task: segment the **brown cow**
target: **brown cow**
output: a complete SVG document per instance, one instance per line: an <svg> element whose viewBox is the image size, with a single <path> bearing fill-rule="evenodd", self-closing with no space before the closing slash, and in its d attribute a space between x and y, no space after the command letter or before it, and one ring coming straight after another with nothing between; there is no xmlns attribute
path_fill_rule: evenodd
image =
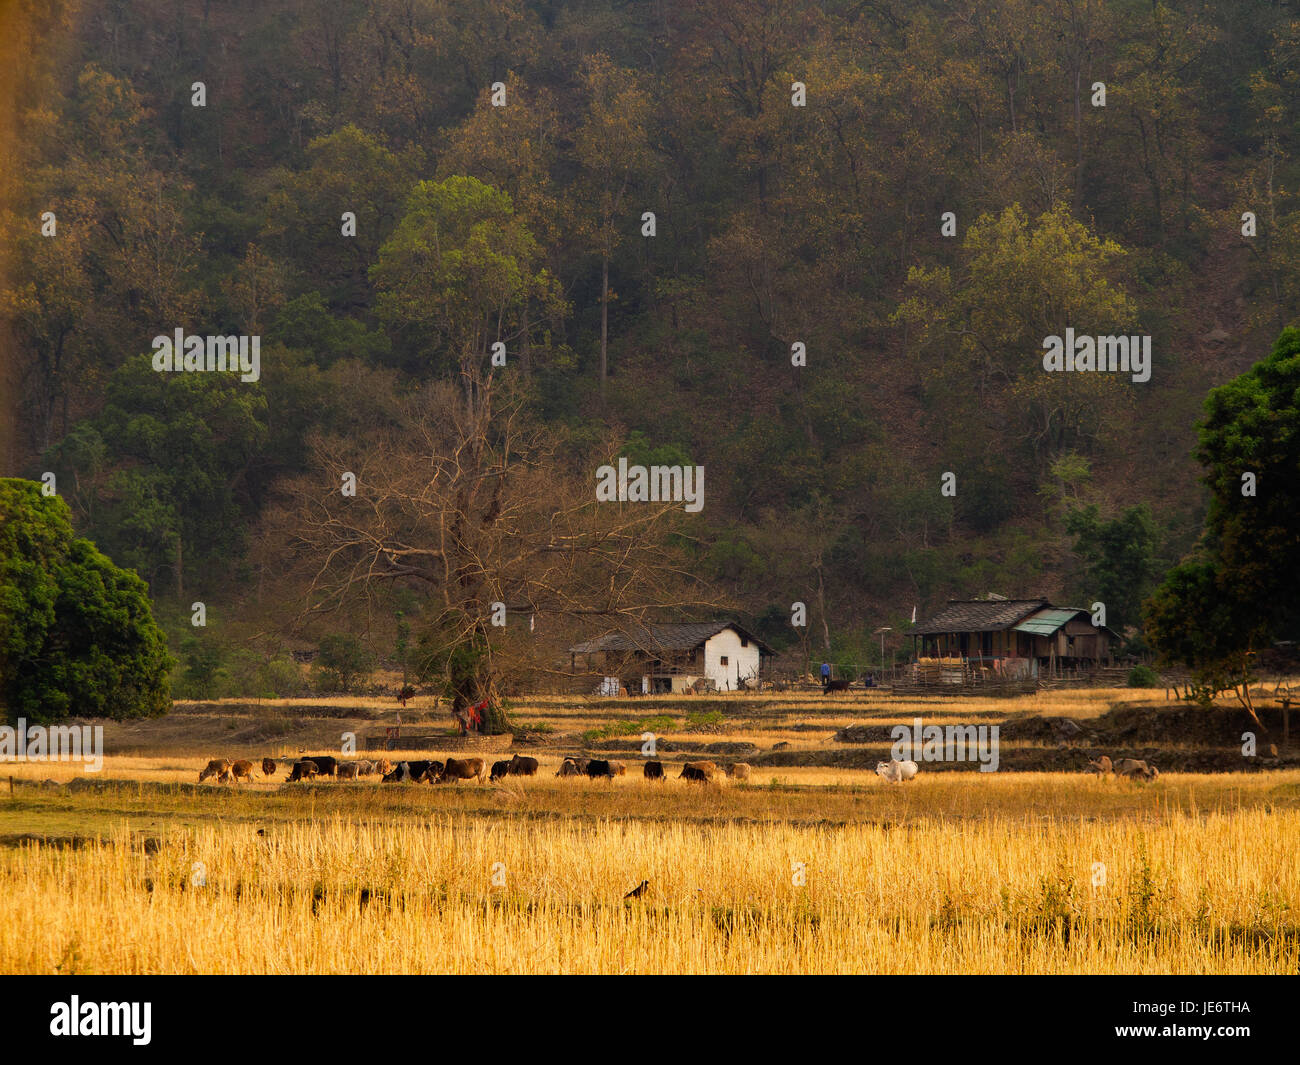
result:
<svg viewBox="0 0 1300 1065"><path fill-rule="evenodd" d="M1112 761L1109 756L1103 755L1097 759L1089 761L1088 771L1101 776L1110 776L1113 772L1113 766Z"/></svg>
<svg viewBox="0 0 1300 1065"><path fill-rule="evenodd" d="M360 774L360 767L356 762L350 763L339 763L336 771L338 780L354 780L358 778Z"/></svg>
<svg viewBox="0 0 1300 1065"><path fill-rule="evenodd" d="M678 779L709 783L715 782L718 771L716 764L711 761L686 762Z"/></svg>
<svg viewBox="0 0 1300 1065"><path fill-rule="evenodd" d="M733 779L740 780L748 780L750 776L751 767L748 763L740 762L732 764L727 770L727 775Z"/></svg>
<svg viewBox="0 0 1300 1065"><path fill-rule="evenodd" d="M290 775L287 781L291 782L314 779L318 776L319 771L315 761L304 759L296 762L293 767Z"/></svg>
<svg viewBox="0 0 1300 1065"><path fill-rule="evenodd" d="M277 771L277 763L272 759L268 757L264 757L262 761L262 774L266 777L273 777Z"/></svg>
<svg viewBox="0 0 1300 1065"><path fill-rule="evenodd" d="M198 778L200 783L212 776L217 776L220 780L221 774L228 774L230 764L228 760L222 759L211 759L207 765L200 773Z"/></svg>
<svg viewBox="0 0 1300 1065"><path fill-rule="evenodd" d="M556 774L557 777L581 776L585 775L585 766L580 766L578 760L567 756L563 761L559 769Z"/></svg>
<svg viewBox="0 0 1300 1065"><path fill-rule="evenodd" d="M643 774L645 779L662 781L664 778L664 770L662 762L655 760L647 760L643 766Z"/></svg>
<svg viewBox="0 0 1300 1065"><path fill-rule="evenodd" d="M479 756L463 759L448 758L444 767L434 780L434 784L444 782L450 779L456 781L477 779L481 784L487 781L487 766L485 760Z"/></svg>
<svg viewBox="0 0 1300 1065"><path fill-rule="evenodd" d="M236 784L242 779L251 783L254 764L248 760L240 760L231 763L229 772L233 779Z"/></svg>
<svg viewBox="0 0 1300 1065"><path fill-rule="evenodd" d="M1156 779L1160 773L1155 766L1149 765L1146 761L1131 759L1121 759L1113 766L1116 776L1149 781Z"/></svg>
<svg viewBox="0 0 1300 1065"><path fill-rule="evenodd" d="M521 756L516 754L509 762L509 774L517 776L535 776L540 764L536 758L529 756Z"/></svg>

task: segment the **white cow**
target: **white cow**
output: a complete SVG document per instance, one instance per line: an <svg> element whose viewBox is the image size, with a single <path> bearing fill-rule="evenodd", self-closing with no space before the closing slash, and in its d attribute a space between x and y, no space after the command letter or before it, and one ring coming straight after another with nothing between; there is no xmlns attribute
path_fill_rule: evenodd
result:
<svg viewBox="0 0 1300 1065"><path fill-rule="evenodd" d="M919 770L915 761L906 760L902 761L879 762L876 767L877 775L892 783L898 783L913 779Z"/></svg>

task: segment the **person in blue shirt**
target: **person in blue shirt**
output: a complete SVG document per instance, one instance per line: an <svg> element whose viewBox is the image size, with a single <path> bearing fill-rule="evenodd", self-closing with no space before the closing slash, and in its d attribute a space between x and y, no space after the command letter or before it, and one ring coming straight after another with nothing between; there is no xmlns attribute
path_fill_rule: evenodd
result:
<svg viewBox="0 0 1300 1065"><path fill-rule="evenodd" d="M824 688L830 680L831 668L828 662L822 662L820 669L821 680Z"/></svg>

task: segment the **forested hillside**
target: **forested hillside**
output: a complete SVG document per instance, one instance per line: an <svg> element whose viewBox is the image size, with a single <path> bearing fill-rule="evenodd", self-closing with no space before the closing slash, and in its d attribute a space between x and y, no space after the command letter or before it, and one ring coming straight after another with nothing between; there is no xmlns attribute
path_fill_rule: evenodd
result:
<svg viewBox="0 0 1300 1065"><path fill-rule="evenodd" d="M1083 606L1107 600L1117 629L1138 624L1137 601L1196 542L1206 507L1192 451L1206 393L1261 360L1300 302L1300 13L1294 3L1259 0L673 0L669 2L457 0L25 0L5 14L18 25L16 108L5 117L0 313L5 320L7 475L54 475L82 536L145 578L177 649L196 599L207 604L209 636L262 660L330 633L353 632L384 658L428 621L420 579L325 604L313 582L336 517L313 496L337 490L341 471L412 493L420 441L433 442L498 340L508 353L492 380L510 392L529 455L550 457L514 519L543 521L540 503L591 495L599 455L705 467L706 506L676 523L669 537L698 586L686 597L666 578L644 602L662 613L731 610L780 646L791 641L790 604L808 603L808 639L850 663L874 660L883 624L896 630L949 597L1044 595ZM151 342L174 332L261 336L261 378L154 372ZM1151 336L1151 376L1043 373L1043 338L1065 332ZM559 646L606 623L595 612L548 630ZM577 583L599 598L596 569Z"/></svg>

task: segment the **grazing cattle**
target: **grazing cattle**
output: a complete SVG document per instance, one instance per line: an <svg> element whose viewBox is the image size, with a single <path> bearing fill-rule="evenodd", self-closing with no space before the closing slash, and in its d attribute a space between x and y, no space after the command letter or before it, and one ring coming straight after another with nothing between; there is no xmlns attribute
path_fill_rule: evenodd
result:
<svg viewBox="0 0 1300 1065"><path fill-rule="evenodd" d="M718 769L715 763L711 761L686 762L678 778L696 782L711 783L717 779Z"/></svg>
<svg viewBox="0 0 1300 1065"><path fill-rule="evenodd" d="M385 776L393 771L393 765L387 758L372 762L372 772L382 776Z"/></svg>
<svg viewBox="0 0 1300 1065"><path fill-rule="evenodd" d="M337 777L341 780L356 780L359 776L359 767L357 763L340 763L337 767Z"/></svg>
<svg viewBox="0 0 1300 1065"><path fill-rule="evenodd" d="M559 777L580 776L585 775L585 766L580 766L578 761L573 758L565 758L556 774Z"/></svg>
<svg viewBox="0 0 1300 1065"><path fill-rule="evenodd" d="M609 763L611 775L616 776L622 776L626 775L626 765L621 761L610 760Z"/></svg>
<svg viewBox="0 0 1300 1065"><path fill-rule="evenodd" d="M511 760L504 760L493 763L489 781L494 783L510 774L511 764Z"/></svg>
<svg viewBox="0 0 1300 1065"><path fill-rule="evenodd" d="M323 776L335 776L337 771L338 759L332 756L326 756L312 755L307 757L315 763L319 774Z"/></svg>
<svg viewBox="0 0 1300 1065"><path fill-rule="evenodd" d="M1110 776L1113 772L1113 766L1112 761L1109 756L1102 755L1098 759L1089 761L1088 772L1103 776Z"/></svg>
<svg viewBox="0 0 1300 1065"><path fill-rule="evenodd" d="M432 778L434 783L440 783L449 780L459 781L477 779L481 784L487 780L487 768L485 760L479 756L463 759L449 758L441 771L437 776Z"/></svg>
<svg viewBox="0 0 1300 1065"><path fill-rule="evenodd" d="M662 762L655 760L649 760L644 763L643 770L644 778L648 780L655 780L662 781L664 778L664 770Z"/></svg>
<svg viewBox="0 0 1300 1065"><path fill-rule="evenodd" d="M517 776L535 776L540 765L535 757L515 755L509 762L509 774Z"/></svg>
<svg viewBox="0 0 1300 1065"><path fill-rule="evenodd" d="M304 759L296 762L293 767L290 775L288 779L291 782L314 779L318 776L319 770L317 764L312 760Z"/></svg>
<svg viewBox="0 0 1300 1065"><path fill-rule="evenodd" d="M262 774L266 777L273 777L277 771L277 764L272 758L264 757L262 761Z"/></svg>
<svg viewBox="0 0 1300 1065"><path fill-rule="evenodd" d="M216 776L220 779L221 775L228 774L230 763L224 759L212 759L200 773L198 778L200 783L212 776Z"/></svg>
<svg viewBox="0 0 1300 1065"><path fill-rule="evenodd" d="M1127 759L1121 759L1113 765L1116 776L1149 781L1156 779L1159 774L1157 768L1143 760Z"/></svg>
<svg viewBox="0 0 1300 1065"><path fill-rule="evenodd" d="M229 772L237 784L241 779L251 783L254 765L251 761L245 760L241 760L231 763Z"/></svg>
<svg viewBox="0 0 1300 1065"><path fill-rule="evenodd" d="M748 780L750 776L751 767L748 763L738 762L731 765L727 771L728 776L737 780Z"/></svg>
<svg viewBox="0 0 1300 1065"><path fill-rule="evenodd" d="M230 771L228 768L222 770L217 777L217 782L220 784L227 784L230 780Z"/></svg>
<svg viewBox="0 0 1300 1065"><path fill-rule="evenodd" d="M850 687L850 682L846 680L828 680L824 685L823 690L825 694L848 691Z"/></svg>
<svg viewBox="0 0 1300 1065"><path fill-rule="evenodd" d="M587 762L586 771L588 778L593 778L603 777L612 779L617 773L614 767L615 763L602 759L592 759Z"/></svg>
<svg viewBox="0 0 1300 1065"><path fill-rule="evenodd" d="M876 773L888 782L897 783L913 779L917 775L918 767L914 761L902 760L903 761L878 762L876 769Z"/></svg>
<svg viewBox="0 0 1300 1065"><path fill-rule="evenodd" d="M443 762L434 760L402 761L393 769L383 777L383 783L402 782L435 782L443 770Z"/></svg>

